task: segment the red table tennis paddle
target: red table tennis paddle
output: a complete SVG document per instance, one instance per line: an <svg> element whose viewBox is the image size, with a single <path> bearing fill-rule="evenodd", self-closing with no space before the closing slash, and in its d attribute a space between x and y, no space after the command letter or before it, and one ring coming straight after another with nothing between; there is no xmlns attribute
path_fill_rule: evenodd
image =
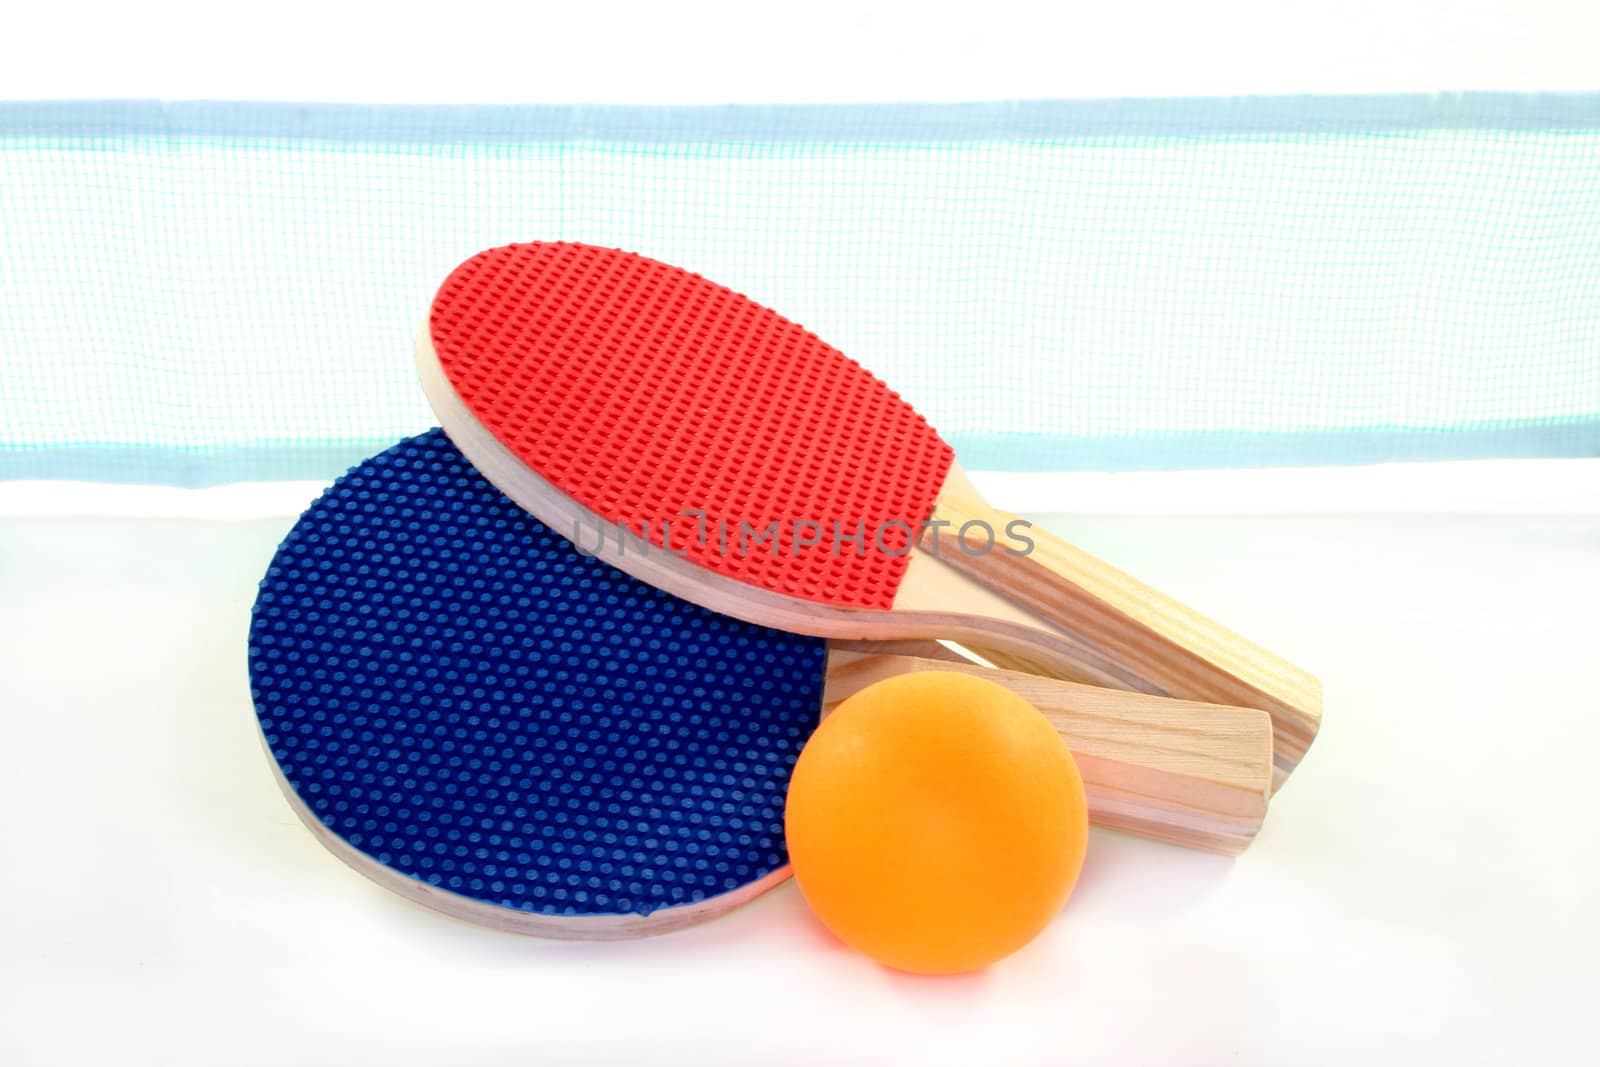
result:
<svg viewBox="0 0 1600 1067"><path fill-rule="evenodd" d="M1298 763L1320 724L1321 688L1316 678L1081 550L984 503L929 424L883 382L808 331L732 290L681 269L626 252L573 243L528 243L490 249L460 264L440 287L416 347L423 388L447 433L479 470L514 501L577 545L654 586L730 616L799 633L867 640L944 638L972 647L1000 665L1074 681L1190 700L1260 708L1272 715L1277 782Z"/></svg>

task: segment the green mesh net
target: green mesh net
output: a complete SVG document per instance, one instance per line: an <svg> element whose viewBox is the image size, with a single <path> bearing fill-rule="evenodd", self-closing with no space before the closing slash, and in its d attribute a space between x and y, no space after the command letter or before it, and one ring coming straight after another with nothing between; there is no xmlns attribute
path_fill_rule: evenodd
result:
<svg viewBox="0 0 1600 1067"><path fill-rule="evenodd" d="M937 425L969 467L1054 470L1335 463L1479 455L1600 455L1600 95L1453 96L744 108L431 108L114 102L0 105L0 338L0 477L61 477L202 484L262 478L321 478L433 421L413 377L410 343L436 284L457 262L481 248L522 239L568 239L624 247L703 273L801 322L891 382Z"/></svg>

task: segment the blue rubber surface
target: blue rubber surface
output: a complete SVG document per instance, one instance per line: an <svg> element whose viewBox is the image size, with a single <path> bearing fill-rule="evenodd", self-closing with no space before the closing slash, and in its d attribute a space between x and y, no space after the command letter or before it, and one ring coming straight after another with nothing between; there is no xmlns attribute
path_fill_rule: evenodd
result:
<svg viewBox="0 0 1600 1067"><path fill-rule="evenodd" d="M395 871L479 901L546 915L639 915L704 900L761 878L787 862L782 830L784 799L793 762L818 720L825 666L824 642L737 622L678 600L581 554L497 492L437 429L404 442L351 470L308 509L280 547L261 585L251 621L249 668L257 714L271 753L298 796L336 835Z"/></svg>

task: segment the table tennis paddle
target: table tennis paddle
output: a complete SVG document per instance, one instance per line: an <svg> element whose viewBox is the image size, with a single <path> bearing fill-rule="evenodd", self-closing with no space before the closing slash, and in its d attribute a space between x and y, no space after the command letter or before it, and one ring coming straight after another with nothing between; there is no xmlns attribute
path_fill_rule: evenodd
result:
<svg viewBox="0 0 1600 1067"><path fill-rule="evenodd" d="M565 938L626 938L672 930L720 915L787 877L783 808L790 770L821 714L866 684L897 673L934 668L975 672L1016 687L1054 721L1077 757L1097 824L1226 853L1244 848L1262 822L1270 773L1270 722L1260 710L1197 705L994 671L961 662L828 647L824 641L741 622L674 598L574 549L490 486L439 430L404 441L345 474L310 507L282 543L261 585L250 625L249 671L260 727L279 784L297 815L337 857L383 886L429 907L494 928Z"/></svg>
<svg viewBox="0 0 1600 1067"><path fill-rule="evenodd" d="M422 385L445 431L496 487L547 525L651 585L727 615L788 631L855 640L941 639L961 642L1003 667L1129 691L1262 709L1272 715L1276 782L1299 762L1320 723L1321 691L1316 678L1080 550L985 504L934 430L890 388L840 352L775 312L700 276L630 253L573 243L528 243L490 249L455 268L435 296L415 351Z"/></svg>

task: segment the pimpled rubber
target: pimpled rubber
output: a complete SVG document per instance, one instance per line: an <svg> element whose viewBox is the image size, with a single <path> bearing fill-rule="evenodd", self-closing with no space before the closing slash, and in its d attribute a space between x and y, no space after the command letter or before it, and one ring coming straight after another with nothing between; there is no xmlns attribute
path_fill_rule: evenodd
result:
<svg viewBox="0 0 1600 1067"><path fill-rule="evenodd" d="M311 506L281 545L259 589L250 630L249 668L255 704L267 746L296 795L342 840L398 873L479 901L543 915L641 915L705 900L762 878L787 862L782 826L785 791L796 757L818 721L825 655L823 642L741 623L677 600L582 554L499 494L437 429L406 441L353 469Z"/></svg>
<svg viewBox="0 0 1600 1067"><path fill-rule="evenodd" d="M446 379L475 419L532 471L609 523L623 524L706 568L767 590L834 606L889 609L908 562L909 534L931 514L954 454L911 406L860 365L781 315L698 275L630 253L573 243L529 243L492 249L468 259L444 281L431 307L429 336ZM756 539L774 523L779 525L771 540ZM739 540L741 523L749 525L750 539Z"/></svg>

